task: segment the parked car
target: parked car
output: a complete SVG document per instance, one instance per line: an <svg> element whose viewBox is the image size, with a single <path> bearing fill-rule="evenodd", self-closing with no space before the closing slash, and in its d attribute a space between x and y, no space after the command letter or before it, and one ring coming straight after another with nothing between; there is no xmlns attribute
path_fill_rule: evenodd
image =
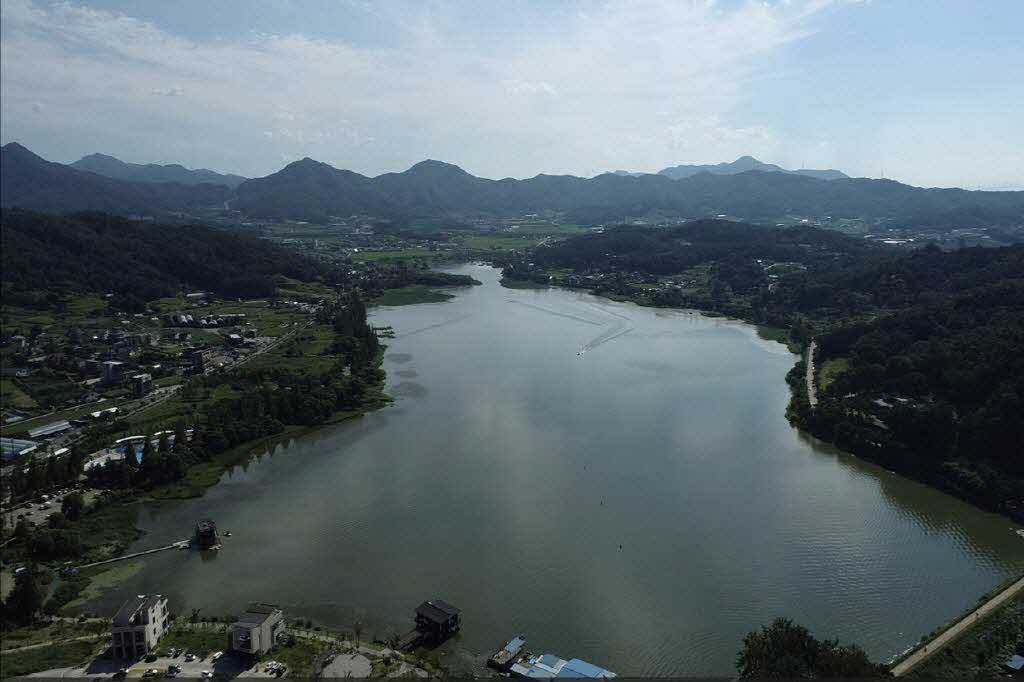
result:
<svg viewBox="0 0 1024 682"><path fill-rule="evenodd" d="M187 653L184 658L185 663L186 662L191 662L195 660L196 659L196 655L192 653Z"/></svg>
<svg viewBox="0 0 1024 682"><path fill-rule="evenodd" d="M202 678L206 679L210 679L213 678L213 674L211 671L207 670L202 670L201 673Z"/></svg>
<svg viewBox="0 0 1024 682"><path fill-rule="evenodd" d="M154 677L159 676L160 672L157 668L150 668L145 671L143 675L144 678L150 678Z"/></svg>
<svg viewBox="0 0 1024 682"><path fill-rule="evenodd" d="M218 651L211 656L211 662L215 662L221 658L224 654L224 652L220 651Z"/></svg>

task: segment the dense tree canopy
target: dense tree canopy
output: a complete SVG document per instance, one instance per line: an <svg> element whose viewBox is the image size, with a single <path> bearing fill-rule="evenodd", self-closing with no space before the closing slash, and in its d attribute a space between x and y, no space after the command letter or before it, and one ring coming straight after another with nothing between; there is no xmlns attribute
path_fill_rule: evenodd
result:
<svg viewBox="0 0 1024 682"><path fill-rule="evenodd" d="M807 629L785 618L778 618L770 624L747 634L744 639L742 648L737 657L737 668L742 678L807 679L822 678L826 679L888 677L889 673L885 666L871 662L863 650L856 645L842 646L835 640L817 640Z"/></svg>
<svg viewBox="0 0 1024 682"><path fill-rule="evenodd" d="M196 225L187 226L151 224L95 213L59 217L18 210L0 211L0 228L5 236L2 257L4 303L47 305L54 296L70 292L111 293L142 302L179 293L183 288L206 290L228 297L257 297L275 294L274 275L282 275L307 282L327 274L324 267L297 253L254 238Z"/></svg>

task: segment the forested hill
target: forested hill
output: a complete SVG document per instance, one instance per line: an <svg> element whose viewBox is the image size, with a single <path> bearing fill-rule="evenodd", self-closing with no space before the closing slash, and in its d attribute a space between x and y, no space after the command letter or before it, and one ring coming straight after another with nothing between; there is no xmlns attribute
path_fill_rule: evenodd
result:
<svg viewBox="0 0 1024 682"><path fill-rule="evenodd" d="M817 288L816 305L840 295L847 301L857 301L849 317L819 332L819 405L813 410L798 400L796 413L802 424L817 435L884 466L920 478L978 504L1024 522L1024 252L1024 246L995 249L974 249L945 253L933 248L888 263L871 263L839 273L819 273L799 285L806 290ZM794 301L780 300L780 305L802 304L799 294Z"/></svg>
<svg viewBox="0 0 1024 682"><path fill-rule="evenodd" d="M671 228L659 228L639 226L623 226L595 233L576 236L535 251L530 258L543 267L568 267L576 270L635 271L660 275L675 274L699 264L708 262L729 263L753 267L756 260L814 262L824 260L831 268L836 261L858 254L880 253L879 249L871 243L849 237L837 232L807 227L797 227L781 229L759 227L749 224L713 219L695 221Z"/></svg>
<svg viewBox="0 0 1024 682"><path fill-rule="evenodd" d="M107 177L43 159L17 143L10 143L0 148L0 201L4 207L14 207L56 213L67 213L90 210L95 210L121 214L159 215L212 206L221 206L232 194L227 186L210 184L188 185L170 182L133 182Z"/></svg>
<svg viewBox="0 0 1024 682"><path fill-rule="evenodd" d="M176 294L184 288L212 291L224 296L255 297L274 294L274 275L283 275L306 282L325 274L322 266L292 251L257 239L201 226L173 226L139 222L97 213L55 216L14 209L5 209L0 212L0 226L3 236L2 267L3 299L6 304L39 305L50 295L72 292L114 293L139 302Z"/></svg>
<svg viewBox="0 0 1024 682"><path fill-rule="evenodd" d="M777 172L750 171L732 175L702 173L676 180L662 175L626 176L608 173L593 178L541 175L523 180L510 179L492 180L476 177L453 165L435 161L424 161L401 173L391 173L371 178L306 158L293 163L274 174L241 183L233 206L251 215L319 219L332 215L368 214L410 216L469 215L510 215L555 210L586 223L614 221L660 209L686 216L727 214L752 220L789 215L805 215L868 218L893 218L897 224L939 227L1019 224L1024 218L1024 192L973 192L957 189L923 189L885 180L843 178L827 180Z"/></svg>
<svg viewBox="0 0 1024 682"><path fill-rule="evenodd" d="M186 185L198 185L206 183L224 185L231 188L236 187L247 178L238 175L218 173L207 169L190 169L178 164L145 164L129 163L108 155L95 153L88 155L69 165L76 170L85 171L116 179L138 182L162 183L171 182Z"/></svg>

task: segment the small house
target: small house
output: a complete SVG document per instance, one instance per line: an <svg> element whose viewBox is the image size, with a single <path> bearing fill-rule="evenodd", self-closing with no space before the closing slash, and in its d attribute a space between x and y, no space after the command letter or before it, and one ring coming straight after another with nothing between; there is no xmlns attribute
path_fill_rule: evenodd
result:
<svg viewBox="0 0 1024 682"><path fill-rule="evenodd" d="M425 601L416 609L415 621L417 630L437 641L442 641L459 631L461 624L460 615L461 611L457 608L440 599Z"/></svg>

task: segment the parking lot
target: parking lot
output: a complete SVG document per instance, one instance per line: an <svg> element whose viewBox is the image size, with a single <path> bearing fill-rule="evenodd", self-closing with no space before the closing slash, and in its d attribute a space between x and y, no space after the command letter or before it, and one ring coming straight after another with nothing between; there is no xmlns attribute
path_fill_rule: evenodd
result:
<svg viewBox="0 0 1024 682"><path fill-rule="evenodd" d="M4 513L4 523L7 528L14 528L22 516L30 525L42 526L46 524L47 519L51 514L60 511L64 496L75 491L69 488L49 495L47 500L41 502L33 501L27 505L20 506ZM84 491L86 505L93 503L97 495L96 491L89 489Z"/></svg>
<svg viewBox="0 0 1024 682"><path fill-rule="evenodd" d="M262 670L266 663L253 665L249 660L227 653L214 662L211 655L187 661L184 652L175 657L161 656L152 661L140 661L127 668L127 678L132 679L143 678L147 670L158 670L157 676L164 678L170 666L176 666L181 669L174 677L193 678L202 678L205 670L219 678L248 677L270 678L275 676Z"/></svg>

